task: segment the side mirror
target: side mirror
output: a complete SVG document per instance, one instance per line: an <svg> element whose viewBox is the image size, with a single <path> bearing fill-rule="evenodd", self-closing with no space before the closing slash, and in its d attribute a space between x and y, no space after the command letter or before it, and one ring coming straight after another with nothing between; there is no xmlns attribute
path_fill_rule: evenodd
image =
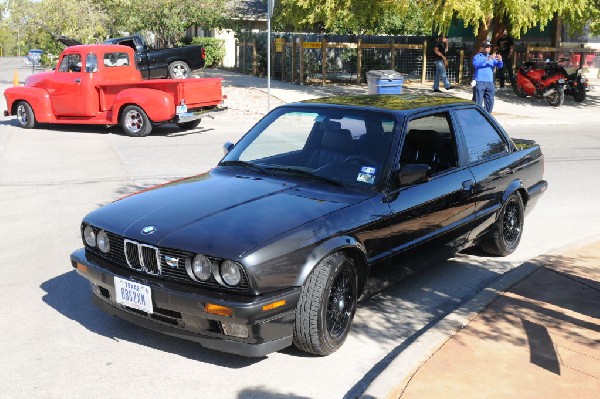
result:
<svg viewBox="0 0 600 399"><path fill-rule="evenodd" d="M234 144L230 142L227 142L223 145L224 155L226 155L233 149L234 145Z"/></svg>
<svg viewBox="0 0 600 399"><path fill-rule="evenodd" d="M401 187L424 183L429 181L431 177L431 166L424 164L404 164L396 174L396 180Z"/></svg>

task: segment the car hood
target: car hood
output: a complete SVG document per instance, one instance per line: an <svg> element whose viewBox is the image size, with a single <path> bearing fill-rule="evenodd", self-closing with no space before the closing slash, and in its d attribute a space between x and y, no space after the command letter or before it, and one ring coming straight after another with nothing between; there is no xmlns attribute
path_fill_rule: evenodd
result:
<svg viewBox="0 0 600 399"><path fill-rule="evenodd" d="M325 187L321 184L312 186L281 180L245 175L229 171L213 171L209 173L171 183L116 201L89 214L84 220L91 224L127 238L158 246L234 259L263 242L303 224L345 207L360 200L361 196L340 193L340 187ZM143 234L142 229L154 225L155 231L151 234Z"/></svg>

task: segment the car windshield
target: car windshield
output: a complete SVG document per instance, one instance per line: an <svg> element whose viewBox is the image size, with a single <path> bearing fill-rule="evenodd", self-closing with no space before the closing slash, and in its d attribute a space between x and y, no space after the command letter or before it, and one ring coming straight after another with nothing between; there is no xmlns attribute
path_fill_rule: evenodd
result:
<svg viewBox="0 0 600 399"><path fill-rule="evenodd" d="M353 108L325 107L289 107L277 108L261 121L225 156L220 165L225 166L246 167L257 172L262 171L271 175L285 174L303 178L317 180L327 184L366 187L373 187L382 179L384 168L392 146L397 119L391 113L358 110Z"/></svg>

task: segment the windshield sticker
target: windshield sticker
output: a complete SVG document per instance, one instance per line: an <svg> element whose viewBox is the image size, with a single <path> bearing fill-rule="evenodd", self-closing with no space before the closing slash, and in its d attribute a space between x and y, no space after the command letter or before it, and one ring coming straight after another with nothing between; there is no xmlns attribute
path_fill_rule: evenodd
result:
<svg viewBox="0 0 600 399"><path fill-rule="evenodd" d="M357 177L357 181L366 183L370 184L374 184L376 169L373 167L369 167L363 166L360 171Z"/></svg>

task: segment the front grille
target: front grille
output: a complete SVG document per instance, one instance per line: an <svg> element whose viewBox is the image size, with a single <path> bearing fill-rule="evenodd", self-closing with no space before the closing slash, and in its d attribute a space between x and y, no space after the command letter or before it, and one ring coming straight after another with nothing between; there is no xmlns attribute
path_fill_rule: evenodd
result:
<svg viewBox="0 0 600 399"><path fill-rule="evenodd" d="M85 245L86 249L101 258L120 268L158 277L164 280L193 286L238 292L248 291L249 283L246 274L242 272L242 281L237 287L226 287L218 283L213 276L207 282L195 281L189 276L185 264L190 262L195 254L185 251L170 248L158 247L124 238L119 235L106 231L110 242L110 250L108 254L102 252L97 248L93 248ZM219 259L212 258L216 263Z"/></svg>
<svg viewBox="0 0 600 399"><path fill-rule="evenodd" d="M159 275L161 270L160 251L156 247L125 239L124 242L124 251L127 263L132 270L143 271L152 275Z"/></svg>

